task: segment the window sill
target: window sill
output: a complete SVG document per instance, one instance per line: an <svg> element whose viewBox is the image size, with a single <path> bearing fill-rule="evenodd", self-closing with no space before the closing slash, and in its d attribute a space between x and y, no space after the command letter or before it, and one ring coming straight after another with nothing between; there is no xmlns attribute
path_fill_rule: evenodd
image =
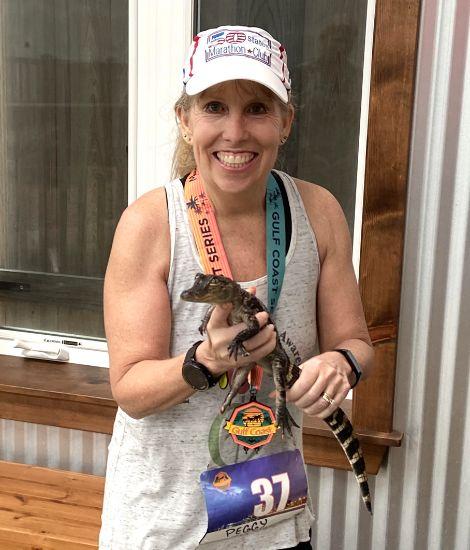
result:
<svg viewBox="0 0 470 550"><path fill-rule="evenodd" d="M107 434L111 434L117 406L112 397L109 381L108 369L69 363L48 362L11 356L0 355L0 418L22 421Z"/></svg>
<svg viewBox="0 0 470 550"><path fill-rule="evenodd" d="M307 464L345 470L352 470L339 444L331 431L322 420L312 417L304 416L303 436L304 448L304 459ZM373 475L377 474L381 464L385 458L389 447L397 447L401 446L403 434L396 431L388 433L358 428L355 432L360 441L363 450L367 473ZM352 417L352 401L343 402L342 408L351 420Z"/></svg>
<svg viewBox="0 0 470 550"><path fill-rule="evenodd" d="M0 359L0 418L22 421L107 434L111 434L117 406L112 396L109 382L108 369L67 363L55 363L2 355ZM304 457L307 464L330 467L338 469L350 469L342 450L329 429L323 421L310 417L305 417L303 434L304 442ZM358 430L357 434L362 443L368 473L376 475L389 446L400 446L403 435L397 432L385 433L368 430ZM351 402L346 402L343 408L351 418Z"/></svg>

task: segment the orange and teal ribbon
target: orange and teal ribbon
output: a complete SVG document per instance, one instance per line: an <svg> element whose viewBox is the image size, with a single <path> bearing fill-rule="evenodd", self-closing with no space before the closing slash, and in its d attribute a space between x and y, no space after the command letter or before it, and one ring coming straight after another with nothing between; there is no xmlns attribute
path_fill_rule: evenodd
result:
<svg viewBox="0 0 470 550"><path fill-rule="evenodd" d="M233 279L229 262L223 244L216 218L216 214L212 203L206 192L202 178L197 170L190 173L185 182L184 193L190 225L203 268L206 274L222 275ZM284 205L279 185L271 172L267 180L266 200L266 227L268 295L268 309L272 314L276 306L281 292L285 269L286 241ZM250 384L253 389L259 390L262 378L262 367L256 366L250 374ZM224 389L229 382L225 374L219 381L220 388Z"/></svg>

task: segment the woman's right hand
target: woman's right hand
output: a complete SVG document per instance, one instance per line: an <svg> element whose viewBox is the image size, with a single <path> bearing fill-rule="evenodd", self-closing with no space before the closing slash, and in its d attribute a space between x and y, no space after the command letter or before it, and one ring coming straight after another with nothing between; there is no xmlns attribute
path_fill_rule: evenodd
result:
<svg viewBox="0 0 470 550"><path fill-rule="evenodd" d="M232 304L222 304L215 307L207 325L207 339L196 350L196 360L206 366L214 375L218 376L231 369L247 365L258 361L273 351L276 344L276 333L272 324L267 324L269 317L267 312L258 312L256 317L260 325L260 332L243 342L243 346L250 355L246 356L238 355L236 361L233 355L229 358L229 345L238 333L247 328L245 322L230 326L228 322L229 315L233 307Z"/></svg>

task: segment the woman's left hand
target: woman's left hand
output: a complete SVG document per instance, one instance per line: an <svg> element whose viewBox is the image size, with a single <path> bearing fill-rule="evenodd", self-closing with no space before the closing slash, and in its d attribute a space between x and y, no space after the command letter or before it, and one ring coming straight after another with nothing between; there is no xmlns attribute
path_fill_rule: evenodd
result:
<svg viewBox="0 0 470 550"><path fill-rule="evenodd" d="M328 351L308 360L300 366L302 370L300 377L287 392L287 401L294 404L306 414L324 419L340 406L351 388L350 378L352 371L348 364L340 353L333 351Z"/></svg>

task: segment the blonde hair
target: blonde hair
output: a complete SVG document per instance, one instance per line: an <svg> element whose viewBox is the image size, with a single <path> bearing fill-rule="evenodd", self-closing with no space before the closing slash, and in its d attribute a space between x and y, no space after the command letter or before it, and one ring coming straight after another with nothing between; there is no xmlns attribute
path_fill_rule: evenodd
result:
<svg viewBox="0 0 470 550"><path fill-rule="evenodd" d="M192 145L186 142L179 129L179 124L177 118L178 128L175 149L173 155L171 175L172 178L176 178L181 177L193 171L196 167ZM197 96L189 96L184 90L174 105L175 114L181 109L187 113L195 102Z"/></svg>
<svg viewBox="0 0 470 550"><path fill-rule="evenodd" d="M192 144L186 142L179 129L179 123L177 118L178 129L175 148L173 154L171 176L173 178L180 178L194 170L196 167ZM174 105L175 114L180 110L188 112L197 101L200 94L193 96L189 96L184 90ZM264 91L280 106L282 112L287 115L294 107L291 95L290 93L287 105L283 102L272 92L263 86ZM237 85L256 87L261 86L254 82L250 81L236 81Z"/></svg>

